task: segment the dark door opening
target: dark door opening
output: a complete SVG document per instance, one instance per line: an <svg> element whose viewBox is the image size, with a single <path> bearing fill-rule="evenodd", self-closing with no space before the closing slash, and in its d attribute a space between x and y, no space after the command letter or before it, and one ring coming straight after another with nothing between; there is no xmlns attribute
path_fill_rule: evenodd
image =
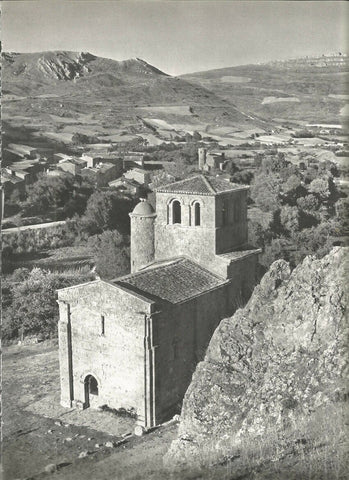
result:
<svg viewBox="0 0 349 480"><path fill-rule="evenodd" d="M98 383L95 377L91 375L87 375L84 381L85 391L85 408L88 408L90 405L90 396L98 396Z"/></svg>

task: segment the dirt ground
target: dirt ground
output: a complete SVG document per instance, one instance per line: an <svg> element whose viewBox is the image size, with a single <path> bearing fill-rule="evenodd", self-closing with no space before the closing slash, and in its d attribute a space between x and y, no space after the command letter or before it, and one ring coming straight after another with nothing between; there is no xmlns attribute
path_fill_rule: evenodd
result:
<svg viewBox="0 0 349 480"><path fill-rule="evenodd" d="M118 417L108 412L99 412L88 409L83 412L64 408L59 405L59 381L58 348L52 341L34 345L5 347L3 354L3 471L5 480L50 478L65 479L106 479L167 478L162 472L162 457L176 434L176 425L160 428L142 437L133 436L134 420L126 417ZM55 472L46 473L44 468L51 464L55 465ZM82 458L78 456L83 452L88 454ZM115 446L118 441L124 442Z"/></svg>
<svg viewBox="0 0 349 480"><path fill-rule="evenodd" d="M255 461L238 456L226 464L217 464L207 470L172 472L166 471L163 466L163 458L177 433L177 424L162 426L141 437L133 436L134 420L124 417L118 417L109 412L100 412L89 409L82 411L62 408L59 404L59 371L57 342L46 342L34 345L5 347L3 353L3 460L4 480L39 480L43 479L68 480L243 480L347 480L349 476L343 460L348 446L347 441L331 453L325 443L321 444L313 451L306 451L302 457L291 452L278 460ZM44 471L51 464L52 470ZM339 467L334 470L332 463Z"/></svg>

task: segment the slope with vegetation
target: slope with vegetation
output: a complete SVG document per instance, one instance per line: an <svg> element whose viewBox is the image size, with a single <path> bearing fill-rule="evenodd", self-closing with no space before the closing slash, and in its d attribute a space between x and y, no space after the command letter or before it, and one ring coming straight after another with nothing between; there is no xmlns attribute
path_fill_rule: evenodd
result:
<svg viewBox="0 0 349 480"><path fill-rule="evenodd" d="M89 53L81 52L56 51L35 53L3 53L3 92L4 98L3 111L5 116L29 116L34 123L53 124L62 129L64 125L59 126L60 119L66 123L77 123L94 125L99 132L102 125L108 129L122 125L130 132L132 123L139 131L145 128L139 118L156 117L162 119L175 119L193 124L207 121L243 123L251 121L236 109L232 103L222 99L213 92L199 85L193 85L180 78L167 75L141 59L132 59L121 61L98 57ZM178 107L186 107L188 112L184 112ZM92 106L94 114L90 115Z"/></svg>
<svg viewBox="0 0 349 480"><path fill-rule="evenodd" d="M214 91L218 95L230 101L233 100L239 109L253 116L257 115L267 119L286 119L285 122L292 120L306 121L316 123L324 122L337 124L346 118L340 115L341 110L348 101L346 84L348 79L349 65L347 57L339 55L335 57L323 57L319 60L309 58L268 63L264 64L238 66L183 75L181 78Z"/></svg>

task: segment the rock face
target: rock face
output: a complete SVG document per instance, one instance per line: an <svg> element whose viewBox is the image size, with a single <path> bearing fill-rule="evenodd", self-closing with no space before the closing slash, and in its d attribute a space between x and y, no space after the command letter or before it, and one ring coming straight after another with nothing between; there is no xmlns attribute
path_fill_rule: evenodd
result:
<svg viewBox="0 0 349 480"><path fill-rule="evenodd" d="M204 360L198 365L184 400L178 438L172 445L166 459L170 465L194 464L207 445L211 445L217 458L227 454L247 436L263 442L271 431L287 431L309 423L319 411L325 411L328 418L332 418L330 413L348 397L348 322L345 316L346 293L345 286L345 266L348 249L336 247L329 255L319 260L308 256L292 273L287 262L280 260L275 262L257 287L245 308L237 311L233 317L223 320L213 335Z"/></svg>

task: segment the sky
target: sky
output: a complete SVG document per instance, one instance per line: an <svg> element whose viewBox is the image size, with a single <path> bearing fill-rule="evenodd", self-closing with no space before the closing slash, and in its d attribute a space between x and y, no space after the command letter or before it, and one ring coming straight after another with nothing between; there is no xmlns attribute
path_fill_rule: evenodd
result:
<svg viewBox="0 0 349 480"><path fill-rule="evenodd" d="M171 75L175 75L237 65L325 53L346 52L346 35L344 24L349 8L348 3L340 1L240 1L143 0L139 1L95 0L57 0L21 1L2 1L2 46L4 51L31 52L58 50L87 51L96 55L119 60L138 57Z"/></svg>

